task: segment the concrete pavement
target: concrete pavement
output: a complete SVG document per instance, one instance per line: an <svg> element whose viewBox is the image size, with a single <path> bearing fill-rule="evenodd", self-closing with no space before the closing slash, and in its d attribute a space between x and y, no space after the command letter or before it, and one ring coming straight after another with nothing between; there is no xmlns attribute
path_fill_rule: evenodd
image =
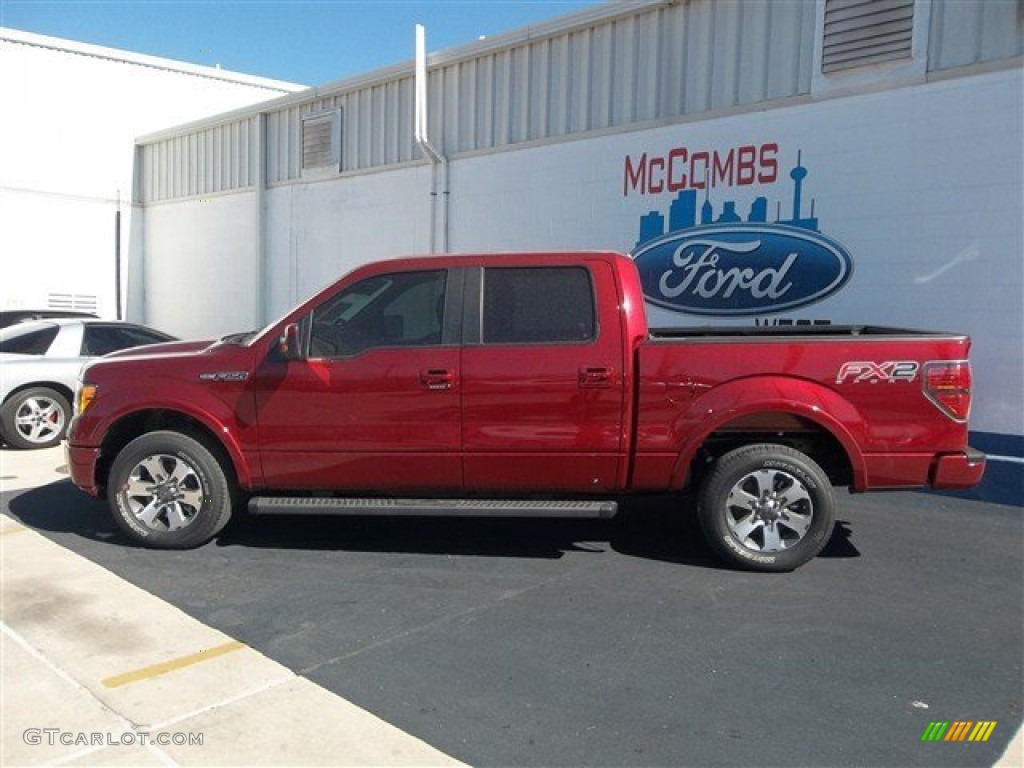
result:
<svg viewBox="0 0 1024 768"><path fill-rule="evenodd" d="M460 763L222 633L207 626L95 564L59 546L4 514L0 518L0 556L2 584L2 764L6 766L53 764L94 765L304 765L443 766ZM59 480L64 458L58 449L30 452L0 451L0 488L9 492Z"/></svg>

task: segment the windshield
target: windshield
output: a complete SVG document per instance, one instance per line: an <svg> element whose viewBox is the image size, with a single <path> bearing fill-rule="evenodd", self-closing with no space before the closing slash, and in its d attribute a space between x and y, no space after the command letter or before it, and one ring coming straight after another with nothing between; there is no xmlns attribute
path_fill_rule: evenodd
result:
<svg viewBox="0 0 1024 768"><path fill-rule="evenodd" d="M16 325L0 330L0 352L34 355L44 355L57 335L59 328L56 324L40 322L30 322Z"/></svg>
<svg viewBox="0 0 1024 768"><path fill-rule="evenodd" d="M315 322L331 324L337 324L341 321L347 322L353 318L391 287L394 281L384 276L365 280L360 283L351 290L343 292L335 299L322 306L316 310Z"/></svg>

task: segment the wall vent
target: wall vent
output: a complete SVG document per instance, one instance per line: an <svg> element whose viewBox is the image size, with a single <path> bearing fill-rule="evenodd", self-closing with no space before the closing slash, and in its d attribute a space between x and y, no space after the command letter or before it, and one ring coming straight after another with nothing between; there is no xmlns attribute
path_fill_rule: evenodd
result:
<svg viewBox="0 0 1024 768"><path fill-rule="evenodd" d="M47 308L57 310L68 310L88 312L94 314L97 312L98 302L96 295L58 293L49 293L47 299Z"/></svg>
<svg viewBox="0 0 1024 768"><path fill-rule="evenodd" d="M910 58L912 54L913 21L915 0L825 0L822 72L829 73L896 60Z"/></svg>
<svg viewBox="0 0 1024 768"><path fill-rule="evenodd" d="M341 153L341 109L304 116L302 120L302 169L310 169L331 167L340 169Z"/></svg>

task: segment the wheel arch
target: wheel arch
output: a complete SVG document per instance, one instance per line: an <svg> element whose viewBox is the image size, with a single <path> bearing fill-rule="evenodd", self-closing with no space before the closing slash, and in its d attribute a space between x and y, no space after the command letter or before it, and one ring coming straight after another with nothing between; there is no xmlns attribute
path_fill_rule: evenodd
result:
<svg viewBox="0 0 1024 768"><path fill-rule="evenodd" d="M698 484L706 467L716 459L734 449L751 443L771 443L788 446L807 454L823 467L834 485L862 488L866 475L865 461L859 444L866 428L863 418L854 406L834 392L814 382L780 377L760 377L729 383L697 400L689 411L681 417L677 430L688 437L681 446L672 475L673 487L682 487Z"/></svg>
<svg viewBox="0 0 1024 768"><path fill-rule="evenodd" d="M123 415L107 429L101 444L100 456L96 469L96 484L104 493L113 462L122 449L135 438L147 433L160 430L173 431L188 435L202 443L221 460L224 469L234 483L247 483L249 479L248 466L238 445L226 431L217 429L197 416L180 410L164 408L150 408Z"/></svg>
<svg viewBox="0 0 1024 768"><path fill-rule="evenodd" d="M73 389L69 388L66 384L54 381L32 381L17 386L12 389L3 400L3 404L7 402L13 397L19 393L29 389L38 388L42 388L51 389L59 393L66 399L69 404L73 406L74 394Z"/></svg>

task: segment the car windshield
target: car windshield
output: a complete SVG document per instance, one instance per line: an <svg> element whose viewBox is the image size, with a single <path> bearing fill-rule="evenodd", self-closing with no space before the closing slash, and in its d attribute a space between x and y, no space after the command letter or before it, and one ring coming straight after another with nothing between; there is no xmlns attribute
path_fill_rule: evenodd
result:
<svg viewBox="0 0 1024 768"><path fill-rule="evenodd" d="M44 355L57 335L59 328L56 324L41 322L29 322L8 327L0 330L0 352L34 355Z"/></svg>

